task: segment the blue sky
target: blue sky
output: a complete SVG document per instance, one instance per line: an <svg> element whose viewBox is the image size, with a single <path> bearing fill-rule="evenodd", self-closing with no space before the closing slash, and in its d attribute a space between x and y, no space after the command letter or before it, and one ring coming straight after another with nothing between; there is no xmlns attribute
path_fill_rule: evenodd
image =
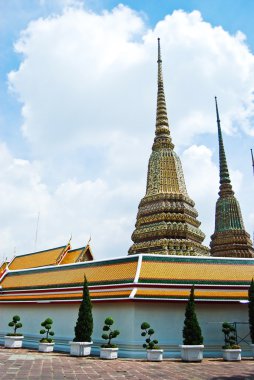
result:
<svg viewBox="0 0 254 380"><path fill-rule="evenodd" d="M72 233L74 247L84 245L91 234L95 257L124 256L131 244L130 237L134 227L138 204L145 191L146 170L154 133L156 90L156 37L161 36L165 89L173 139L183 164L187 188L196 205L208 245L214 226L214 211L218 188L218 153L214 104L214 95L218 96L226 152L234 188L241 205L247 230L251 235L254 228L254 211L250 202L253 192L253 180L250 156L254 135L253 125L254 47L253 23L254 1L227 0L199 1L130 1L119 4L115 1L35 0L0 0L0 193L3 201L0 207L0 230L3 249L2 257L65 244ZM38 240L35 245L35 230L38 213L40 213Z"/></svg>
<svg viewBox="0 0 254 380"><path fill-rule="evenodd" d="M122 2L126 4L137 11L144 12L150 25L154 26L160 19L164 18L166 14L172 13L175 9L182 9L188 12L195 10L200 10L205 20L209 22L213 25L221 25L223 28L231 33L236 33L239 29L248 36L248 42L252 50L254 46L253 27L253 23L254 5L252 0L245 0L244 2L241 0L194 0L189 0L185 1L179 0L158 0L134 1ZM100 10L104 8L111 8L117 5L118 1L101 1L95 2L91 1L89 4L97 3L97 10Z"/></svg>

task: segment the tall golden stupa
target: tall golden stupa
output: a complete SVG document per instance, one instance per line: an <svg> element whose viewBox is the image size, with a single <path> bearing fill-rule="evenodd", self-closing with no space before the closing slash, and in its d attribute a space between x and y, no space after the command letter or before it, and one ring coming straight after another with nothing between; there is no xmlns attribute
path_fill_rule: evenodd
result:
<svg viewBox="0 0 254 380"><path fill-rule="evenodd" d="M220 186L219 197L216 203L215 225L215 229L214 233L211 237L211 256L230 257L241 257L246 258L254 257L254 251L250 237L250 236L245 230L239 203L234 194L232 187L229 173L226 158L224 147L217 102L217 98L215 98L217 120L219 147L220 181Z"/></svg>
<svg viewBox="0 0 254 380"><path fill-rule="evenodd" d="M171 139L167 114L162 72L162 64L160 46L160 39L158 39L158 82L157 103L156 124L155 137L149 162L148 168L146 194L140 202L135 229L132 235L133 244L129 250L129 255L143 253L161 254L170 255L205 255L209 254L208 248L202 245L205 236L203 232L199 229L200 223L197 219L198 214L194 206L195 205L188 195L185 184L183 172L180 160L174 149L174 145Z"/></svg>

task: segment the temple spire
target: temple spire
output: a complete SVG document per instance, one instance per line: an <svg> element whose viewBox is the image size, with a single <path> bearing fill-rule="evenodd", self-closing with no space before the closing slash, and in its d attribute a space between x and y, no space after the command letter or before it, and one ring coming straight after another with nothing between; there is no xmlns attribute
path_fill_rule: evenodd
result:
<svg viewBox="0 0 254 380"><path fill-rule="evenodd" d="M217 97L215 97L216 112L217 120L218 133L219 149L219 156L220 176L220 191L219 195L227 194L229 193L234 194L233 190L232 189L231 182L228 169L226 158L223 141L222 133L220 123L219 112L218 110Z"/></svg>
<svg viewBox="0 0 254 380"><path fill-rule="evenodd" d="M162 64L160 44L160 39L158 39L158 79L156 123L155 137L148 165L146 193L139 205L136 223L132 238L133 243L129 250L129 255L147 253L152 254L175 255L204 255L208 254L208 248L202 245L205 235L199 228L200 223L197 219L198 214L194 206L194 202L189 198L186 187L180 159L174 150L174 146L171 140L168 121L162 74Z"/></svg>
<svg viewBox="0 0 254 380"><path fill-rule="evenodd" d="M171 140L168 121L166 103L164 91L163 77L162 72L162 61L161 57L160 38L158 38L158 58L157 60L158 66L157 99L156 122L156 129L155 133L156 137L155 137L153 149L156 150L157 146L162 143L172 149L175 148Z"/></svg>
<svg viewBox="0 0 254 380"><path fill-rule="evenodd" d="M254 257L254 252L250 238L250 236L245 230L241 212L240 206L233 192L228 169L224 147L220 122L217 100L215 96L216 113L218 130L219 150L220 180L220 186L219 197L216 203L215 222L215 229L214 233L211 237L211 242L210 244L212 256L229 257Z"/></svg>

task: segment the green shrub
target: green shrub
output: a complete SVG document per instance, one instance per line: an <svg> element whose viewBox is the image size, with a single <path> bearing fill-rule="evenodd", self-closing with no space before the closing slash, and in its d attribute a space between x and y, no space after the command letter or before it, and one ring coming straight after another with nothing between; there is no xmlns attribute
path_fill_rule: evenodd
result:
<svg viewBox="0 0 254 380"><path fill-rule="evenodd" d="M40 342L43 343L52 343L53 341L53 339L48 337L50 336L54 336L54 332L49 330L52 328L53 320L49 318L45 319L41 324L41 326L45 328L40 330L40 334L46 334L46 336L41 339Z"/></svg>
<svg viewBox="0 0 254 380"><path fill-rule="evenodd" d="M120 333L118 330L112 330L111 326L113 325L114 321L111 317L107 317L104 322L103 331L107 332L102 334L102 338L105 340L107 340L107 343L102 345L101 347L106 348L114 348L118 347L116 345L111 343L111 341L112 339L117 337Z"/></svg>
<svg viewBox="0 0 254 380"><path fill-rule="evenodd" d="M183 333L183 344L186 345L202 345L203 343L203 338L202 334L201 329L198 322L195 310L194 288L194 284L191 289L189 299L186 307L184 324Z"/></svg>
<svg viewBox="0 0 254 380"><path fill-rule="evenodd" d="M151 337L154 333L154 330L151 328L149 323L145 322L144 321L141 325L141 331L142 329L141 335L142 337L146 337L145 342L147 342L143 344L143 348L148 349L159 349L158 342L158 340L154 339L152 341Z"/></svg>
<svg viewBox="0 0 254 380"><path fill-rule="evenodd" d="M22 327L22 323L18 322L20 321L20 317L18 315L14 315L12 320L8 325L9 327L13 327L13 333L9 333L6 335L11 336L22 336L22 334L16 332L16 330Z"/></svg>
<svg viewBox="0 0 254 380"><path fill-rule="evenodd" d="M253 279L252 279L248 292L248 298L249 302L248 305L249 323L250 335L252 344L254 344L254 284Z"/></svg>
<svg viewBox="0 0 254 380"><path fill-rule="evenodd" d="M236 330L233 324L232 323L224 322L222 325L222 331L224 334L224 342L225 342L224 346L221 347L224 349L237 349L241 347L238 345L237 344L236 334Z"/></svg>
<svg viewBox="0 0 254 380"><path fill-rule="evenodd" d="M91 342L92 340L91 338L93 330L93 322L92 307L86 276L84 276L83 295L82 301L79 308L78 317L74 331L75 331L75 338L72 340L75 342Z"/></svg>

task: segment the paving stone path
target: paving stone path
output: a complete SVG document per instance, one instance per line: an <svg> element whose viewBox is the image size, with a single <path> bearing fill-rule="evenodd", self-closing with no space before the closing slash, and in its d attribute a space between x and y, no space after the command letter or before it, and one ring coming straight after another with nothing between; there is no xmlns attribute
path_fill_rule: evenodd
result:
<svg viewBox="0 0 254 380"><path fill-rule="evenodd" d="M101 360L97 358L81 358L71 357L67 354L61 353L48 353L42 354L34 350L20 349L5 349L1 346L0 351L0 379L26 379L63 380L67 379L80 380L151 380L209 380L254 380L254 360L248 359L244 359L240 362L224 362L220 359L206 359L201 363L184 363L178 360L167 359L160 363L137 360L119 359L111 361Z"/></svg>

